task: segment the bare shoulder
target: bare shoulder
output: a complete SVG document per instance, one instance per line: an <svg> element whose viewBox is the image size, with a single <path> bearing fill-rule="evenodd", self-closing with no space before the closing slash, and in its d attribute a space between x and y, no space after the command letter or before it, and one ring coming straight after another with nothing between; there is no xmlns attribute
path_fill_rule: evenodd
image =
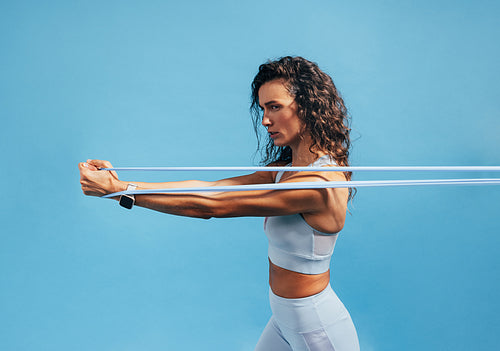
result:
<svg viewBox="0 0 500 351"><path fill-rule="evenodd" d="M335 171L334 169L340 167L336 165L333 165L329 166L323 166L323 168L327 168L330 170L322 172L317 172L319 173L323 176L327 178L331 181L344 181L348 180L344 172L340 171Z"/></svg>
<svg viewBox="0 0 500 351"><path fill-rule="evenodd" d="M347 178L343 171L323 171L307 171L295 172L286 176L281 182L334 182L336 181L343 182L347 180ZM322 194L322 198L327 205L328 211L334 209L342 212L346 209L349 192L349 189L344 187L337 188L333 187L326 187L321 189L316 189L315 191ZM326 168L336 167L338 166L326 166Z"/></svg>
<svg viewBox="0 0 500 351"><path fill-rule="evenodd" d="M267 173L268 183L274 183L277 175L278 171L264 171L260 173ZM288 165L289 163L285 161L276 161L267 165L266 167L284 167Z"/></svg>
<svg viewBox="0 0 500 351"><path fill-rule="evenodd" d="M289 172L282 178L281 182L293 182L316 181L346 181L347 179L343 171L336 171L332 168L339 166L323 166L325 169L325 171L307 171L293 172Z"/></svg>

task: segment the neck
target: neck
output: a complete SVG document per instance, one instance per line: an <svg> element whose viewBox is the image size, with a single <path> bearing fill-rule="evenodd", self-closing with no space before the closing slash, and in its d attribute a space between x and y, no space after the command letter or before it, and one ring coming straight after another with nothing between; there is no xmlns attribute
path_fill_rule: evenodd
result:
<svg viewBox="0 0 500 351"><path fill-rule="evenodd" d="M306 166L310 164L326 153L319 151L316 154L310 151L311 140L304 140L296 146L291 146L292 152L292 166Z"/></svg>

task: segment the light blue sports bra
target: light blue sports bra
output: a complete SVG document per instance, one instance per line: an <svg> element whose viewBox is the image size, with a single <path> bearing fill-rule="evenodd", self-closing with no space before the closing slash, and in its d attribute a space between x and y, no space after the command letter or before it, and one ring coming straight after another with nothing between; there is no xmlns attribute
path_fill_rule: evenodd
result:
<svg viewBox="0 0 500 351"><path fill-rule="evenodd" d="M293 271L306 274L318 274L326 272L329 268L332 255L337 237L337 234L325 233L319 231L311 227L305 220L301 214L292 214L294 215L266 217L264 223L264 230L268 239L269 244L268 249L268 255L271 262L280 267ZM333 165L336 163L327 155L321 157L309 166L314 167L326 165ZM275 183L279 183L284 171L279 171L276 176Z"/></svg>

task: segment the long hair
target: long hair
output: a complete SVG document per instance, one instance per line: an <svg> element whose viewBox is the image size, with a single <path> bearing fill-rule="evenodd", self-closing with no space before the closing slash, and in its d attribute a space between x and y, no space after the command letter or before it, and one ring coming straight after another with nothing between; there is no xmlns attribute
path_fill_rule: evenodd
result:
<svg viewBox="0 0 500 351"><path fill-rule="evenodd" d="M312 140L310 151L314 153L321 151L331 156L339 166L349 166L349 150L351 146L350 137L350 118L343 100L336 88L331 77L322 71L316 64L301 57L286 56L274 61L269 61L259 66L259 70L252 83L251 105L250 109L253 117L253 123L258 141L258 149L262 154L262 164L269 164L275 162L292 162L292 152L289 146L280 147L276 146L268 134L263 147L259 131L261 127L262 112L259 106L259 100L258 93L261 86L266 83L278 79L283 79L288 92L293 96L298 106L298 116L304 124L306 130L310 133ZM352 172L344 172L347 180L351 180ZM348 194L350 199L353 194L351 187Z"/></svg>

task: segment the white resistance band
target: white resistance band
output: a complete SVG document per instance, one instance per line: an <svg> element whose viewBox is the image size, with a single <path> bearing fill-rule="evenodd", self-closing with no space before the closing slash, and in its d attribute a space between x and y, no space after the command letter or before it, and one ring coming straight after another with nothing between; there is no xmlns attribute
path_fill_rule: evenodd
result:
<svg viewBox="0 0 500 351"><path fill-rule="evenodd" d="M360 181L328 181L306 182L282 183L203 187L195 187L160 189L139 189L114 193L102 196L106 198L128 194L155 194L178 193L218 192L264 190L286 190L332 188L407 186L452 185L500 185L500 178L477 178L475 179L434 179L412 180L382 180ZM471 171L480 172L500 171L500 166L426 166L416 167L412 166L380 167L352 166L354 167L127 167L103 168L99 170L116 171L235 171L332 171L338 172L355 171L440 171L467 172Z"/></svg>
<svg viewBox="0 0 500 351"><path fill-rule="evenodd" d="M105 198L128 194L153 194L176 193L222 192L248 191L265 190L285 190L308 189L335 188L374 187L403 186L448 185L500 185L500 178L486 179L435 179L413 180L386 180L364 181L328 181L306 182L281 183L226 186L200 187L173 188L161 189L139 189L128 191L123 191L101 196Z"/></svg>
<svg viewBox="0 0 500 351"><path fill-rule="evenodd" d="M467 172L471 171L476 172L495 172L500 171L500 166L370 166L330 167L293 167L271 166L265 167L126 167L104 168L100 168L100 170L113 171L189 171L187 172L196 171L279 171L283 170L288 171L328 171L343 172L366 171L438 171Z"/></svg>

